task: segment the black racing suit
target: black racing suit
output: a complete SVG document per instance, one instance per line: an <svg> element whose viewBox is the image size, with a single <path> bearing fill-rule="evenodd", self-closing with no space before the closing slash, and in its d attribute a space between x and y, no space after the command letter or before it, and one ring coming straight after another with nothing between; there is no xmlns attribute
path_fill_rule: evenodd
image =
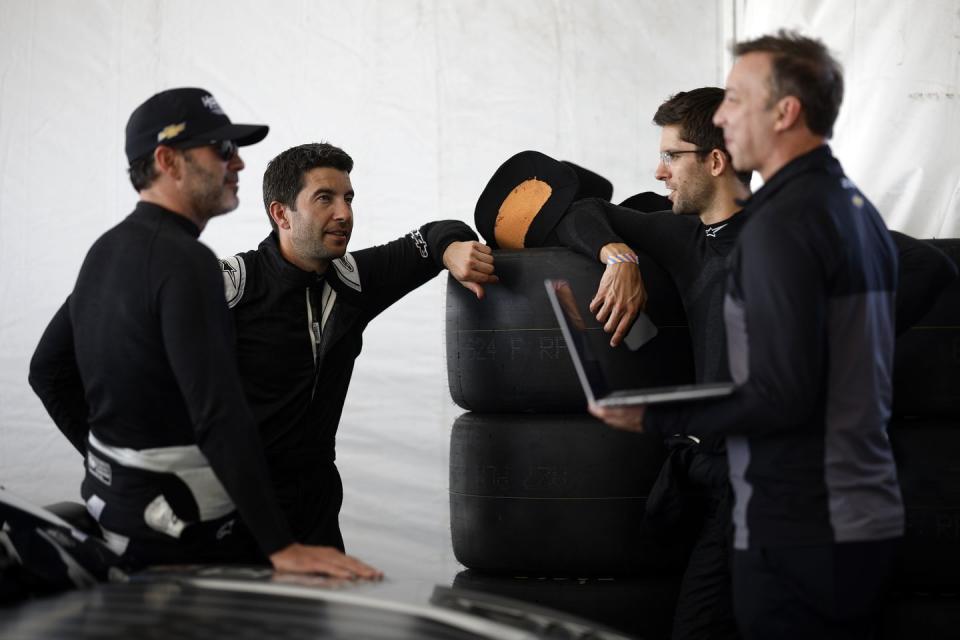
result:
<svg viewBox="0 0 960 640"><path fill-rule="evenodd" d="M260 429L276 494L299 542L344 547L338 521L343 489L335 463L335 437L354 365L362 346L362 335L369 322L389 306L436 275L443 268L442 255L451 242L477 240L473 231L459 221L432 222L388 244L360 250L333 261L323 275L301 270L281 257L276 234L271 234L254 250L220 260L236 330L240 372L247 398Z"/></svg>
<svg viewBox="0 0 960 640"><path fill-rule="evenodd" d="M714 225L705 226L696 215L677 215L669 211L642 214L598 199L577 201L556 228L560 242L594 259L606 243L623 242L654 259L671 275L683 302L691 335L697 381L701 382L729 381L724 327L721 318L727 258L749 216L739 213ZM687 438L668 438L669 455L647 504L647 522L656 523L660 535L684 535L675 529L679 525L695 521L700 528L683 579L673 627L673 639L737 638L729 584L729 538L731 494L727 478L726 453L722 436L700 437L698 444ZM692 494L700 494L698 500L691 501Z"/></svg>
<svg viewBox="0 0 960 640"><path fill-rule="evenodd" d="M741 212L714 225L704 226L696 216L677 215L669 211L643 214L599 200L590 199L576 202L559 224L556 233L563 244L594 259L607 243L621 242L655 259L673 277L687 312L698 382L715 382L729 379L723 313L723 299L728 268L727 259L748 219L749 213ZM705 493L704 517L684 577L674 623L674 639L738 637L732 609L729 548L730 512L732 501L723 436L700 436L698 445L686 438L668 438L671 452L648 502L648 521L652 523L688 523L689 509L678 496L681 487ZM944 287L957 276L956 267L948 257L927 243L893 231L892 235L899 251L900 285L896 308L898 333L906 330L929 309Z"/></svg>
<svg viewBox="0 0 960 640"><path fill-rule="evenodd" d="M86 472L81 491L89 512L100 522L108 541L132 569L153 563L258 561L294 542L291 532L269 486L269 476L254 418L243 396L235 359L233 323L225 303L215 255L198 241L199 229L188 219L153 204L140 202L133 213L94 242L84 261L73 292L46 329L31 362L29 381L59 428L85 457Z"/></svg>

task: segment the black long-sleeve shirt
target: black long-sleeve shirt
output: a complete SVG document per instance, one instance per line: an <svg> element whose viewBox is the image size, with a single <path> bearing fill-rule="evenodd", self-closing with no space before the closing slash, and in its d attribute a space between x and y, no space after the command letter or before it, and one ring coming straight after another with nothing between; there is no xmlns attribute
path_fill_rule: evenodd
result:
<svg viewBox="0 0 960 640"><path fill-rule="evenodd" d="M697 216L675 214L669 211L642 213L597 199L585 199L575 203L557 226L557 236L564 245L595 259L604 245L615 242L626 243L636 251L650 256L668 272L676 285L684 305L690 330L697 378L698 382L722 382L730 379L727 365L725 332L722 321L722 308L728 257L749 217L740 212L715 225L704 225Z"/></svg>
<svg viewBox="0 0 960 640"><path fill-rule="evenodd" d="M31 363L30 382L60 429L81 452L86 451L87 431L107 446L138 450L197 444L265 554L273 553L294 542L288 525L273 496L255 420L245 400L236 364L233 321L225 303L216 256L196 240L200 232L190 220L152 204L140 202L133 213L95 242L84 261L73 292L45 331ZM114 532L125 534L122 517L112 522ZM143 515L130 513L129 522L142 522Z"/></svg>

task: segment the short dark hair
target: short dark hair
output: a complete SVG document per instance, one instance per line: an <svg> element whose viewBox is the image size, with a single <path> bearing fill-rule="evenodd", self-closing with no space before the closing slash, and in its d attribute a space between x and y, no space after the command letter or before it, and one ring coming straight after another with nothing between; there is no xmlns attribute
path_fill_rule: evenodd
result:
<svg viewBox="0 0 960 640"><path fill-rule="evenodd" d="M353 160L344 150L325 142L304 144L285 150L269 162L263 177L263 200L272 229L277 232L277 226L270 213L270 203L277 201L295 210L296 197L303 188L305 173L312 169L329 167L348 173L352 172Z"/></svg>
<svg viewBox="0 0 960 640"><path fill-rule="evenodd" d="M772 57L772 71L770 81L771 104L783 97L789 95L796 97L803 106L807 127L814 133L828 138L832 136L834 125L842 102L844 88L842 67L821 41L803 36L797 32L780 29L775 35L768 35L732 45L732 52L736 57L754 52L769 53Z"/></svg>
<svg viewBox="0 0 960 640"><path fill-rule="evenodd" d="M128 173L131 183L136 191L139 192L149 187L155 181L158 176L153 152L132 161L128 168Z"/></svg>
<svg viewBox="0 0 960 640"><path fill-rule="evenodd" d="M725 93L723 89L716 87L703 87L688 91L677 93L660 105L653 118L653 122L658 126L679 126L681 139L691 143L702 149L701 157L705 157L711 150L718 149L724 153L729 162L733 160L725 145L723 130L713 124L713 115L722 103ZM738 172L736 177L749 186L751 172Z"/></svg>

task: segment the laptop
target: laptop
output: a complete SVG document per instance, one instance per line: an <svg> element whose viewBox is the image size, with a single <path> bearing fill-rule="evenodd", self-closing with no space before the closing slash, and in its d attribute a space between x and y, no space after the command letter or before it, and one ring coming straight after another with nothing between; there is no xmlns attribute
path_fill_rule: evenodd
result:
<svg viewBox="0 0 960 640"><path fill-rule="evenodd" d="M604 373L599 359L590 344L585 323L579 309L587 308L580 305L568 281L547 279L544 284L586 398L592 404L609 407L682 401L718 397L729 395L736 388L733 383L712 383L629 389L616 389ZM651 338L656 332L644 331ZM639 322L649 323L649 319L644 317Z"/></svg>

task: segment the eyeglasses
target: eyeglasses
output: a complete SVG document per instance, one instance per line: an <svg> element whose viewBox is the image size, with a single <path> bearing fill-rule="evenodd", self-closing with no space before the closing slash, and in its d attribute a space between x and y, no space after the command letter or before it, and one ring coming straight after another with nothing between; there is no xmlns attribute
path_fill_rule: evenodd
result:
<svg viewBox="0 0 960 640"><path fill-rule="evenodd" d="M176 147L183 150L205 146L210 146L218 157L222 160L226 162L230 161L238 151L238 145L232 140L222 140L218 141L192 141Z"/></svg>
<svg viewBox="0 0 960 640"><path fill-rule="evenodd" d="M663 151L659 153L660 162L665 166L669 167L676 158L679 155L691 153L703 153L706 151L702 149L695 149L693 150L679 150L675 151L671 150Z"/></svg>

